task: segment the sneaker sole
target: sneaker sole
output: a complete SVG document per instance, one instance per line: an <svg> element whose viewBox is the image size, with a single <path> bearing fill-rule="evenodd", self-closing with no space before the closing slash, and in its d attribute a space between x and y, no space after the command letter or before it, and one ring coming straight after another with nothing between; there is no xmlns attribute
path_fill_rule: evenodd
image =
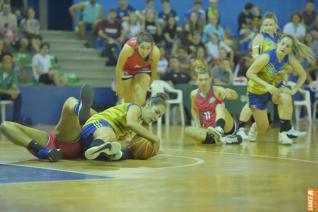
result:
<svg viewBox="0 0 318 212"><path fill-rule="evenodd" d="M62 154L60 149L52 149L48 154L47 159L51 162L56 162L58 161L62 158Z"/></svg>
<svg viewBox="0 0 318 212"><path fill-rule="evenodd" d="M216 128L209 127L207 130L210 135L212 135L214 139L216 144L220 144L222 143L221 140L221 135L214 129Z"/></svg>
<svg viewBox="0 0 318 212"><path fill-rule="evenodd" d="M88 85L83 85L82 90L81 88L80 100L82 104L81 108L79 112L79 116L80 124L84 124L87 120L89 117L90 113L90 109L93 103L94 97L94 93L92 87Z"/></svg>
<svg viewBox="0 0 318 212"><path fill-rule="evenodd" d="M92 160L97 158L101 153L105 153L108 157L109 156L113 155L117 153L121 150L121 145L117 142L107 142L101 145L97 146L95 146L90 148L85 151L85 158L89 160Z"/></svg>

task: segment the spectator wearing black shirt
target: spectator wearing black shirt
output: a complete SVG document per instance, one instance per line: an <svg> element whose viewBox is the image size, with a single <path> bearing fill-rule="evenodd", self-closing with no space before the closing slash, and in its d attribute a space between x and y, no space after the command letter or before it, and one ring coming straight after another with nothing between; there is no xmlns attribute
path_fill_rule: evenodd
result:
<svg viewBox="0 0 318 212"><path fill-rule="evenodd" d="M161 79L168 82L174 86L178 84L185 84L190 82L191 80L191 78L189 74L181 68L179 59L177 57L173 56L170 58L169 69L167 74L163 75Z"/></svg>
<svg viewBox="0 0 318 212"><path fill-rule="evenodd" d="M252 13L254 5L252 3L249 3L245 4L244 10L240 13L238 19L239 31L241 31L243 29L251 29L252 27L253 14Z"/></svg>

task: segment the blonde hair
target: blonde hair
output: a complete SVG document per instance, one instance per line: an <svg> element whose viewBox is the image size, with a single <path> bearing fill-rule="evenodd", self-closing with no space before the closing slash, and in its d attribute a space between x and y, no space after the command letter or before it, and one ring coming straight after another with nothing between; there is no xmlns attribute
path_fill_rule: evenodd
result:
<svg viewBox="0 0 318 212"><path fill-rule="evenodd" d="M211 76L212 78L211 72L207 70L207 68L203 66L197 66L196 68L195 66L194 72L196 76L200 75L201 74L208 74L210 78Z"/></svg>
<svg viewBox="0 0 318 212"><path fill-rule="evenodd" d="M306 45L298 40L298 39L293 36L288 34L284 34L281 38L281 40L286 37L290 38L292 40L293 44L292 48L293 50L294 55L299 59L305 59L310 63L314 63L316 59L315 60L315 55L311 48Z"/></svg>
<svg viewBox="0 0 318 212"><path fill-rule="evenodd" d="M275 14L271 12L266 12L263 17L262 20L262 22L260 28L260 32L263 32L263 24L265 19L271 19L275 21L276 27L276 32L278 28L278 20Z"/></svg>

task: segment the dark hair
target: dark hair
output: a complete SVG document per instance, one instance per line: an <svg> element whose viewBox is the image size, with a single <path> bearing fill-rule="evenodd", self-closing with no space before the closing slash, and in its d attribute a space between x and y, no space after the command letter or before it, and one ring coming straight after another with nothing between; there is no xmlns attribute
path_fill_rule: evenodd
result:
<svg viewBox="0 0 318 212"><path fill-rule="evenodd" d="M166 102L169 98L169 96L165 93L160 92L156 94L152 97L151 98L149 101L151 104L152 105L160 105L160 104L165 106L166 107L167 107L167 103Z"/></svg>
<svg viewBox="0 0 318 212"><path fill-rule="evenodd" d="M0 62L3 62L4 57L9 56L10 56L12 60L13 56L14 58L13 54L12 54L9 52L5 52L1 55L0 60Z"/></svg>
<svg viewBox="0 0 318 212"><path fill-rule="evenodd" d="M47 42L42 42L40 45L40 49L42 49L45 45L49 50L50 48L50 44Z"/></svg>
<svg viewBox="0 0 318 212"><path fill-rule="evenodd" d="M244 8L245 10L249 10L253 8L254 5L252 3L248 2L249 3L246 3Z"/></svg>
<svg viewBox="0 0 318 212"><path fill-rule="evenodd" d="M263 17L263 21L266 19L273 19L278 25L278 20L275 14L271 12L266 12Z"/></svg>
<svg viewBox="0 0 318 212"><path fill-rule="evenodd" d="M154 43L154 42L153 38L151 34L146 32L141 32L137 37L137 44L140 44L144 42Z"/></svg>
<svg viewBox="0 0 318 212"><path fill-rule="evenodd" d="M294 16L298 16L300 20L298 21L302 22L302 18L303 19L301 14L302 13L296 12L292 14L290 18L290 20L291 22Z"/></svg>

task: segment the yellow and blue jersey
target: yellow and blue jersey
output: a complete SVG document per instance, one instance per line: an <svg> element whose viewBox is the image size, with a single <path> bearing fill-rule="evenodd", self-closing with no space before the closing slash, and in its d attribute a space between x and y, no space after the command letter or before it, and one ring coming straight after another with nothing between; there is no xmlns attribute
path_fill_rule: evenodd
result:
<svg viewBox="0 0 318 212"><path fill-rule="evenodd" d="M126 119L128 111L130 106L135 105L136 105L141 108L139 105L135 104L128 103L124 103L119 105L118 105L105 110L102 112L96 114L89 118L85 124L84 124L83 128L91 124L95 126L96 129L103 126L99 126L104 122L108 123L111 126L115 133L117 138L125 135L127 131L127 124ZM140 118L140 122L142 122L141 117Z"/></svg>
<svg viewBox="0 0 318 212"><path fill-rule="evenodd" d="M279 62L277 57L276 50L276 48L265 53L269 56L269 61L265 66L257 75L263 80L272 85L276 87L280 86L279 85L283 80L289 69L289 59L288 55L285 56L281 62ZM249 93L258 94L264 94L268 92L266 88L262 85L252 80L249 80L247 89Z"/></svg>
<svg viewBox="0 0 318 212"><path fill-rule="evenodd" d="M263 32L260 33L262 34L264 39L263 40L261 52L262 53L275 49L277 46L278 41L279 43L279 37L276 33L274 36L271 36L270 34Z"/></svg>

